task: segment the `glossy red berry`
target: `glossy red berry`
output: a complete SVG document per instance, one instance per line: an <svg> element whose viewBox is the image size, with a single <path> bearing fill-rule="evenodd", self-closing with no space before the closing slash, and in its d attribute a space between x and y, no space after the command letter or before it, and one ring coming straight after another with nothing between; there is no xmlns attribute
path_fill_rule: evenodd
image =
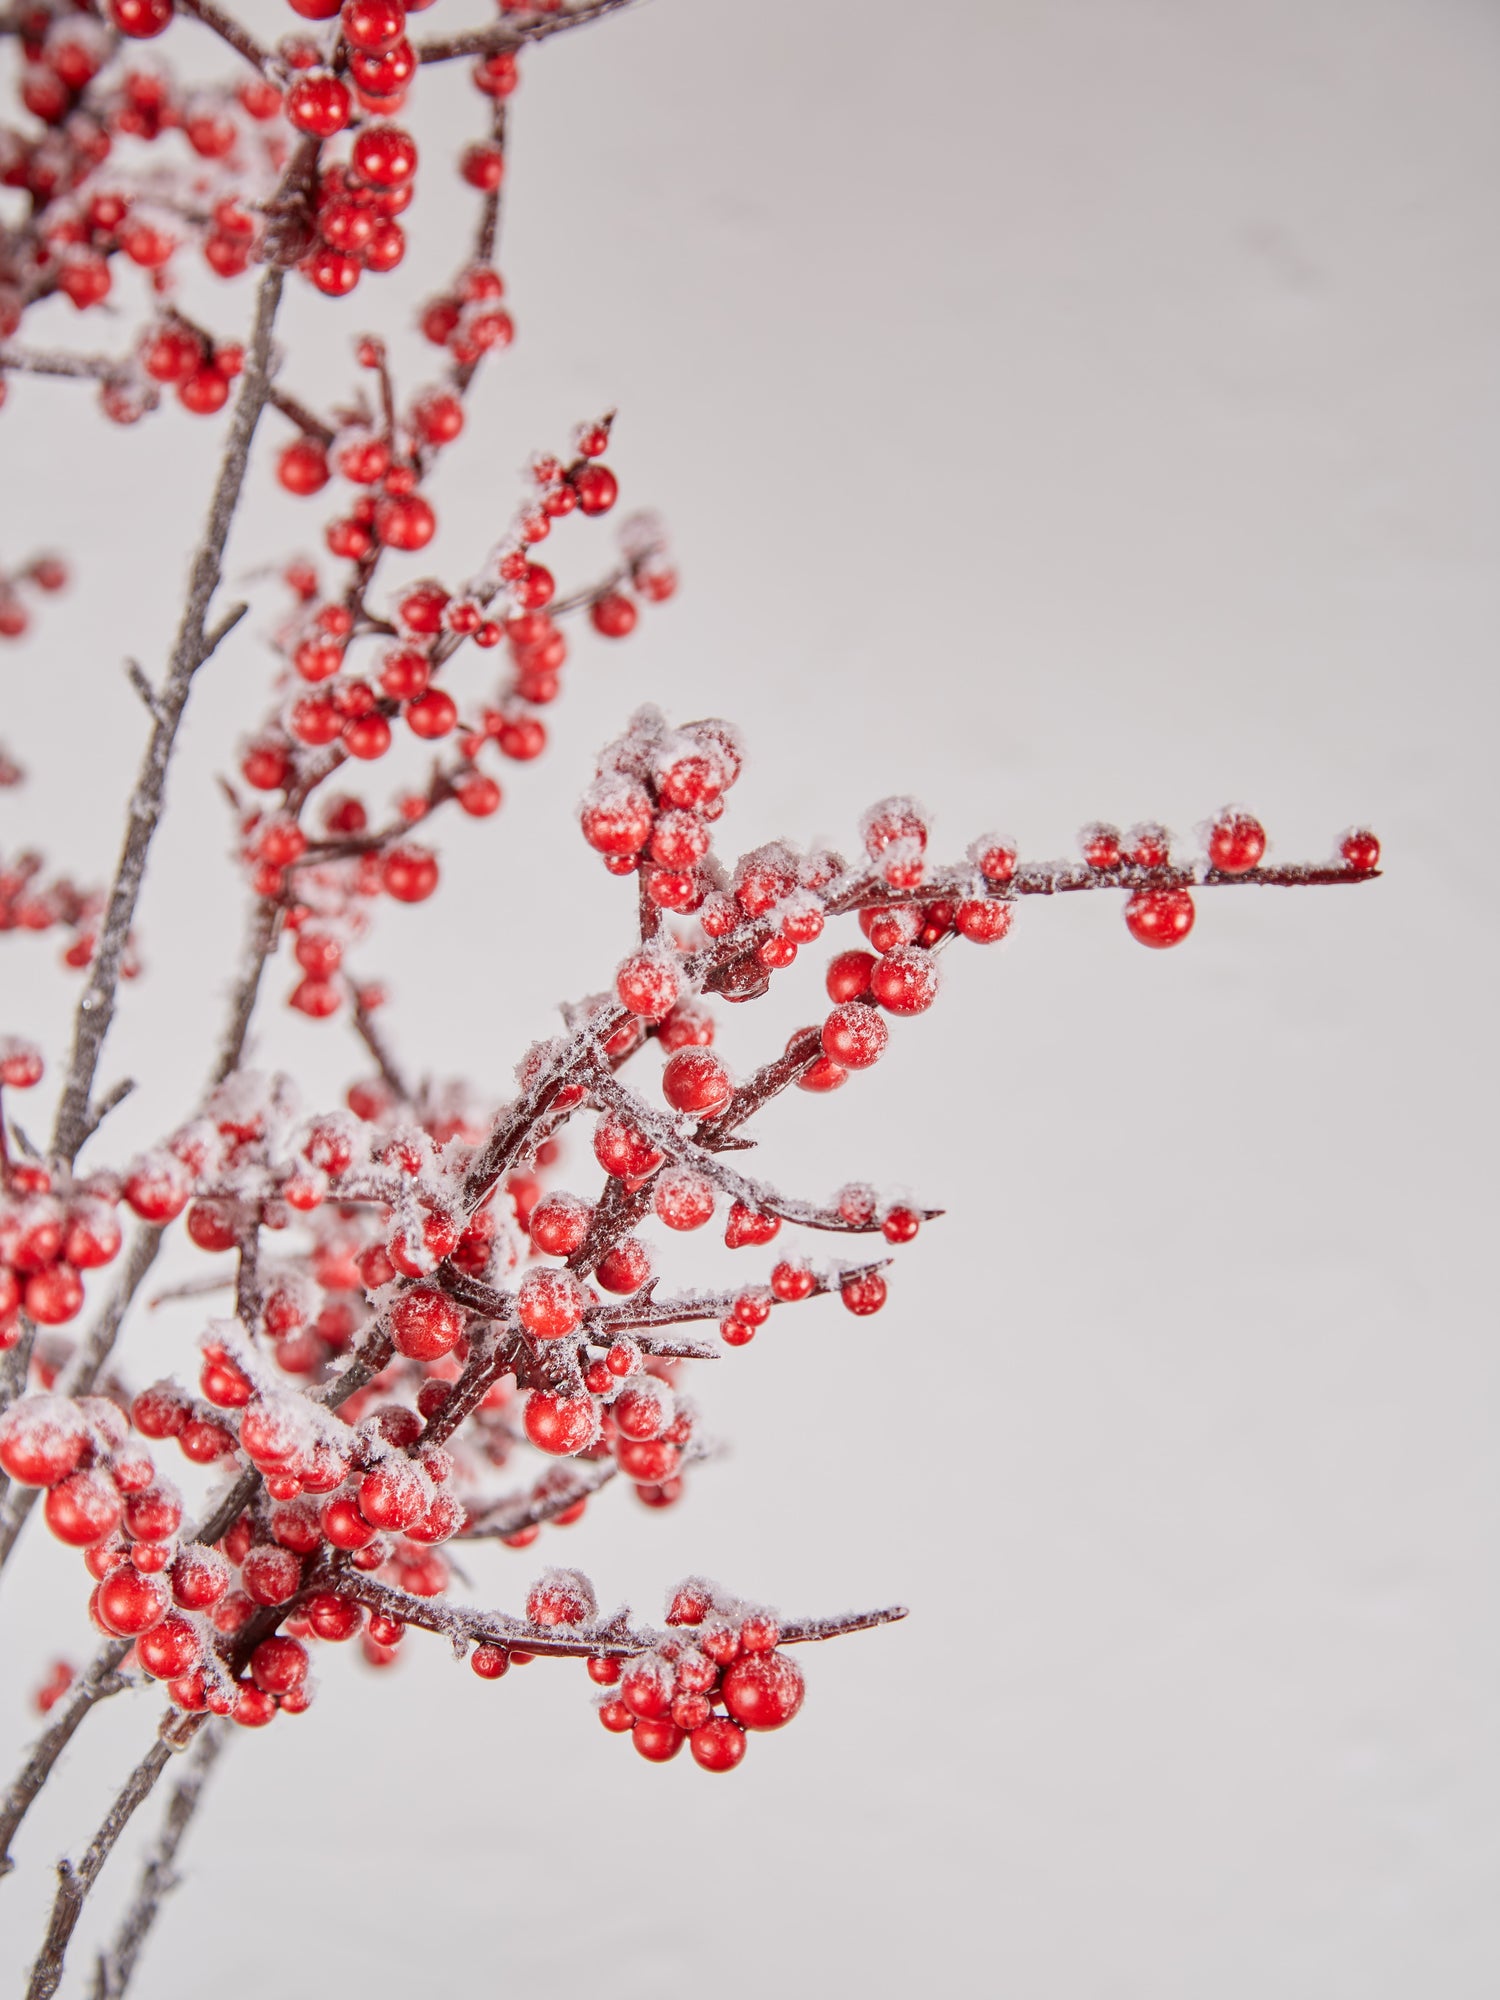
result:
<svg viewBox="0 0 1500 2000"><path fill-rule="evenodd" d="M1160 949L1178 945L1190 932L1196 917L1191 894L1185 889L1139 890L1126 901L1124 913L1126 924L1133 938L1150 947Z"/></svg>
<svg viewBox="0 0 1500 2000"><path fill-rule="evenodd" d="M887 1295L886 1281L879 1274L874 1272L844 1277L839 1286L841 1300L847 1309L856 1315L865 1316L878 1311L885 1302Z"/></svg>
<svg viewBox="0 0 1500 2000"><path fill-rule="evenodd" d="M170 1612L138 1639L135 1656L146 1672L159 1679L174 1680L188 1673L198 1665L203 1656L203 1642L196 1627L179 1612ZM101 1585L101 1598L108 1585Z"/></svg>
<svg viewBox="0 0 1500 2000"><path fill-rule="evenodd" d="M286 116L298 130L320 139L328 139L345 128L351 116L351 98L347 87L333 75L301 76L290 88L284 101Z"/></svg>
<svg viewBox="0 0 1500 2000"><path fill-rule="evenodd" d="M467 1319L462 1309L442 1291L430 1286L417 1286L401 1295L391 1308L390 1321L392 1337L397 1350L412 1360L432 1360L450 1351L462 1336Z"/></svg>
<svg viewBox="0 0 1500 2000"><path fill-rule="evenodd" d="M100 1473L77 1471L51 1486L44 1503L44 1513L49 1528L56 1538L70 1546L84 1548L102 1540L118 1527L121 1515L120 1497L112 1483Z"/></svg>
<svg viewBox="0 0 1500 2000"><path fill-rule="evenodd" d="M1012 922L1012 907L1009 902L977 899L970 899L959 902L955 914L955 927L960 935L971 941L985 944L998 941L1007 935Z"/></svg>
<svg viewBox="0 0 1500 2000"><path fill-rule="evenodd" d="M733 1080L727 1067L710 1049L694 1046L679 1049L669 1058L662 1075L662 1091L667 1102L674 1110L700 1118L711 1118L728 1106L734 1090Z"/></svg>
<svg viewBox="0 0 1500 2000"><path fill-rule="evenodd" d="M1358 828L1349 830L1341 839L1339 851L1342 861L1355 872L1363 874L1371 873L1378 867L1381 853L1380 843L1375 834L1367 829Z"/></svg>
<svg viewBox="0 0 1500 2000"><path fill-rule="evenodd" d="M162 33L170 24L175 12L173 0L108 0L108 16L120 33L132 39L152 38Z"/></svg>
<svg viewBox="0 0 1500 2000"><path fill-rule="evenodd" d="M636 628L639 614L634 601L621 590L611 590L594 599L589 609L590 622L601 636L616 639L628 636Z"/></svg>
<svg viewBox="0 0 1500 2000"><path fill-rule="evenodd" d="M1208 831L1206 844L1209 862L1220 874L1243 875L1259 865L1266 851L1266 834L1260 822L1249 813L1227 807L1216 819Z"/></svg>
<svg viewBox="0 0 1500 2000"><path fill-rule="evenodd" d="M366 181L379 188L395 188L410 180L417 166L417 149L410 135L394 124L377 124L364 127L355 141L351 160L356 172Z"/></svg>
<svg viewBox="0 0 1500 2000"><path fill-rule="evenodd" d="M737 1767L744 1759L746 1744L745 1730L731 1719L715 1717L703 1723L692 1731L689 1737L689 1748L694 1761L704 1770L712 1772L727 1772Z"/></svg>
<svg viewBox="0 0 1500 2000"><path fill-rule="evenodd" d="M783 1726L799 1712L805 1693L803 1677L795 1662L785 1652L754 1652L735 1661L725 1673L722 1688L724 1702L734 1720L748 1729L768 1730Z"/></svg>
<svg viewBox="0 0 1500 2000"><path fill-rule="evenodd" d="M528 1398L523 1420L527 1438L542 1451L559 1456L573 1455L592 1441L598 1430L596 1408L591 1398L537 1389Z"/></svg>
<svg viewBox="0 0 1500 2000"><path fill-rule="evenodd" d="M862 1069L873 1065L884 1052L888 1041L888 1029L875 1009L860 1001L851 1001L836 1007L825 1020L821 1036L824 1053L832 1061L846 1069Z"/></svg>
<svg viewBox="0 0 1500 2000"><path fill-rule="evenodd" d="M171 1608L172 1598L167 1582L158 1577L141 1574L133 1565L125 1564L115 1569L101 1582L96 1601L100 1617L109 1628L123 1636L133 1637L146 1632L163 1620ZM171 1672L182 1672L188 1662L175 1669Z"/></svg>
<svg viewBox="0 0 1500 2000"><path fill-rule="evenodd" d="M551 1268L530 1270L522 1281L516 1297L516 1314L522 1325L540 1340L563 1339L576 1331L582 1322L585 1302L581 1285L572 1272Z"/></svg>
<svg viewBox="0 0 1500 2000"><path fill-rule="evenodd" d="M916 947L902 947L878 957L870 973L870 996L890 1012L902 1016L912 1016L925 1011L933 1004L938 992L939 978L937 964L931 953ZM848 1065L848 1059L838 1055L836 1050L827 1049L827 1053Z"/></svg>
<svg viewBox="0 0 1500 2000"><path fill-rule="evenodd" d="M328 482L331 476L326 450L317 438L303 436L295 439L283 449L277 463L277 474L281 484L292 494L305 497L320 491Z"/></svg>
<svg viewBox="0 0 1500 2000"><path fill-rule="evenodd" d="M300 1689L306 1681L309 1665L308 1651L298 1640L282 1635L273 1635L261 1641L251 1655L249 1669L253 1682L265 1693L280 1697Z"/></svg>
<svg viewBox="0 0 1500 2000"><path fill-rule="evenodd" d="M1083 828L1079 835L1079 843L1089 867L1100 872L1108 872L1120 867L1124 858L1122 840L1118 828L1103 822L1095 822Z"/></svg>

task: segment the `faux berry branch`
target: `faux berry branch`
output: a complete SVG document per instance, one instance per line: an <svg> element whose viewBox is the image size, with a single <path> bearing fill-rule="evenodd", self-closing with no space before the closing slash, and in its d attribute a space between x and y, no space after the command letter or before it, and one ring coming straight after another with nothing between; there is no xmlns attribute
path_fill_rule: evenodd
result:
<svg viewBox="0 0 1500 2000"><path fill-rule="evenodd" d="M1358 884L1378 870L1374 836L1352 831L1328 865L1268 866L1264 828L1246 811L1221 812L1187 861L1159 826L1085 828L1079 862L1032 864L994 835L940 867L916 803L888 798L864 818L857 859L775 843L732 859L715 845L744 758L733 726L640 712L603 754L579 810L582 837L613 875L633 879L630 949L604 990L563 1009L563 1033L524 1054L509 1098L409 1078L380 1026L381 986L350 971L379 899L425 901L440 884L429 828L447 808L488 820L503 803L493 761L541 756L575 617L619 639L677 583L658 522L635 514L594 582L563 596L535 550L563 522L616 510L609 415L532 463L515 520L463 582L390 586L381 565L436 538L429 474L464 429L475 373L514 333L495 259L518 51L627 4L507 5L493 27L413 44L401 0L293 0L312 27L269 49L209 0L48 0L0 16L20 50L25 128L0 132L0 182L29 197L24 221L0 228L0 370L97 383L109 419L144 419L167 387L205 419L228 407L226 442L172 652L159 679L128 667L150 727L110 886L82 891L30 853L0 863L0 930L67 930L66 959L86 974L48 1142L34 1141L13 1112L44 1080L40 1053L17 1035L0 1048L0 1570L37 1504L53 1536L83 1553L101 1648L81 1672L55 1662L36 1700L49 1723L0 1804L0 1865L64 1750L101 1701L162 1683L169 1707L79 1863L65 1863L28 1994L55 1993L84 1901L132 1813L186 1752L139 1887L97 1971L96 1993L123 1994L224 1734L308 1709L317 1648L355 1639L371 1668L390 1667L410 1626L441 1636L486 1681L541 1657L584 1660L606 1730L627 1734L642 1757L726 1772L802 1707L804 1676L789 1648L899 1619L901 1609L791 1620L695 1577L671 1590L662 1628L603 1610L587 1576L547 1567L516 1614L454 1603L448 1546L486 1539L525 1549L621 1479L649 1509L677 1502L687 1466L710 1455L683 1371L750 1341L784 1308L833 1294L857 1316L884 1305L890 1256L940 1212L851 1183L825 1203L785 1193L744 1167L752 1124L789 1088L830 1095L883 1056L894 1024L931 1009L948 947L1004 940L1021 897L1117 890L1131 936L1158 949L1189 935L1200 888ZM247 607L217 608L224 553L266 412L283 425L274 471L287 496L340 495L323 540L337 572L289 561L270 706L249 731L228 797L249 906L246 947L202 1098L160 1144L124 1164L79 1163L130 1083L100 1091L98 1069L123 980L138 970L132 928L189 693ZM384 340L359 340L357 387L325 417L285 385L274 326L289 277L336 297L400 265L418 151L397 116L423 64L467 59L486 112L458 170L479 198L471 257L419 323L443 358L440 380L403 400ZM248 1040L268 969L285 950L297 965L288 1004L311 1020L346 1020L372 1065L334 1110L306 1111L290 1078L246 1067ZM178 1223L209 1274L167 1296L216 1295L195 1368L133 1391L116 1365L116 1343ZM738 1081L716 1051L714 1003L750 1003L840 918L863 934L828 958L829 1011ZM785 1229L878 1239L875 1258L778 1255L763 1276L674 1293L642 1228L690 1233L721 1218L727 1250L765 1248ZM133 266L149 299L139 339L114 356L19 340L27 313L59 293L87 313ZM181 15L220 38L241 65L234 85L186 91L130 53ZM191 247L226 282L256 272L246 337L221 338L180 309L176 272ZM432 743L436 759L382 817L348 786L362 768ZM222 1473L195 1520L152 1449L173 1441L188 1464ZM25 624L20 590L66 581L50 556L0 578L0 634ZM556 1185L565 1132L587 1128L593 1191ZM91 1270L119 1272L76 1344ZM474 657L498 650L505 667L488 696L474 692ZM115 157L123 138L144 142L151 167Z"/></svg>

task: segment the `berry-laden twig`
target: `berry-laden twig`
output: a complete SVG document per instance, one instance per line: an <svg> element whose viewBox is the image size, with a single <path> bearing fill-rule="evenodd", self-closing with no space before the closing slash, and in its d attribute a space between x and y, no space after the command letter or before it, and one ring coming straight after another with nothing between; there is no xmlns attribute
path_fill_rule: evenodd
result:
<svg viewBox="0 0 1500 2000"><path fill-rule="evenodd" d="M578 811L583 840L622 881L622 958L516 1066L514 1089L415 1075L382 1021L383 983L364 975L378 901L422 903L441 886L435 833L458 816L489 822L504 802L496 771L541 757L576 623L615 641L677 586L660 523L636 513L566 591L538 549L619 510L611 411L527 467L514 517L463 521L466 567L389 588L387 557L440 548L431 473L469 427L476 374L516 333L496 254L519 52L628 3L504 5L498 23L413 44L401 0L292 0L307 27L269 49L213 0L107 0L102 19L42 0L0 22L20 43L23 101L36 133L0 133L0 177L30 197L23 219L0 227L0 379L94 382L111 420L147 419L168 389L197 417L227 411L227 438L171 656L159 675L128 666L150 730L110 889L84 892L28 852L0 864L0 930L68 929L67 958L87 974L45 1154L14 1114L44 1069L29 1039L0 1041L0 1564L37 1506L55 1539L82 1552L101 1649L79 1675L47 1684L48 1724L0 1805L0 1873L29 1809L95 1706L160 1682L169 1712L76 1867L65 1863L29 1993L54 1993L83 1904L126 1822L181 1750L187 1755L139 1888L94 1976L98 1996L125 1992L228 1723L251 1731L310 1708L319 1653L351 1640L372 1670L392 1668L410 1626L442 1638L486 1682L540 1657L585 1660L603 1725L647 1759L726 1773L803 1706L803 1672L788 1648L890 1623L900 1608L791 1621L696 1577L670 1590L661 1628L601 1612L594 1584L574 1568L545 1567L514 1612L456 1605L446 1544L489 1540L522 1550L598 1505L675 1506L709 1445L687 1385L691 1368L779 1330L783 1308L834 1298L861 1320L882 1308L902 1249L943 1211L854 1179L824 1200L744 1167L790 1088L826 1097L852 1084L937 1000L949 955L1005 939L1023 898L1118 891L1129 935L1156 950L1184 941L1210 888L1351 886L1375 878L1379 843L1356 829L1327 864L1277 864L1252 813L1226 808L1187 854L1158 826L1085 828L1078 860L1032 863L995 835L936 865L927 815L909 798L884 799L863 820L853 858L776 843L736 857L718 845L744 756L732 726L641 711L603 754ZM192 684L244 611L214 611L229 536L267 410L279 421L273 477L291 500L330 494L320 561L289 559L270 682L225 787L249 903L245 949L202 1100L135 1159L99 1165L126 1082L101 1088L100 1060L124 979L137 968L131 932ZM467 58L483 117L456 164L477 205L467 257L419 318L438 378L414 390L377 334L356 342L354 381L336 407L315 409L272 339L287 284L339 298L401 265L418 148L398 113L424 64ZM171 1233L180 1229L226 1302L187 1359L132 1395L112 1371L131 1310ZM345 1019L370 1065L336 1107L307 1110L292 1079L247 1064L256 1007L283 944L297 965L287 1004L306 1020ZM826 950L827 1009L737 1080L716 1048L716 1007L754 1002L807 949ZM145 289L144 324L117 356L25 339L30 309L60 295L86 315L121 282ZM233 52L233 80L189 93L130 55L183 14ZM193 252L226 281L257 270L248 335L228 339L180 310L173 272ZM673 1240L714 1223L755 1269L688 1291L664 1280ZM61 564L48 557L0 574L0 636L20 636L27 592L61 585ZM194 1528L157 1452L174 1441L188 1463L224 1475ZM195 171L115 162L116 136L155 145L172 132L195 154ZM584 1131L590 1187L558 1183L567 1128ZM93 1280L124 1256L83 1342L66 1347ZM372 804L364 780L378 765L399 772L393 803Z"/></svg>

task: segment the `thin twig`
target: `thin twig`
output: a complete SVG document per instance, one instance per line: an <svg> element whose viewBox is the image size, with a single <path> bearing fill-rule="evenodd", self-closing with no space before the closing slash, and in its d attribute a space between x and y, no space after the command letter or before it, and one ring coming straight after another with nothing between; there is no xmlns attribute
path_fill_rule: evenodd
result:
<svg viewBox="0 0 1500 2000"><path fill-rule="evenodd" d="M88 1104L100 1055L114 1012L124 946L134 915L150 846L163 810L167 772L194 675L212 650L206 624L210 602L221 578L223 553L246 472L251 442L268 394L271 334L286 275L279 263L268 267L260 282L242 381L204 535L193 564L189 593L164 685L156 694L157 715L130 808L126 834L86 989L77 1006L72 1053L54 1127L53 1151L71 1165L86 1135Z"/></svg>
<svg viewBox="0 0 1500 2000"><path fill-rule="evenodd" d="M199 1730L186 1760L186 1766L169 1799L159 1835L148 1852L138 1889L107 1950L99 1954L91 2000L123 2000L144 1943L163 1901L180 1879L174 1868L176 1856L198 1806L205 1785L226 1744L227 1732L222 1723L210 1722Z"/></svg>
<svg viewBox="0 0 1500 2000"><path fill-rule="evenodd" d="M173 1745L160 1736L132 1773L106 1815L77 1868L65 1859L58 1866L59 1884L45 1938L32 1970L25 2000L50 2000L60 1984L67 1947L80 1916L88 1893L133 1813L149 1794L173 1754ZM197 1723L201 1718L189 1717L184 1723Z"/></svg>
<svg viewBox="0 0 1500 2000"><path fill-rule="evenodd" d="M97 1702L115 1693L127 1684L118 1671L133 1641L123 1640L109 1643L101 1649L68 1698L62 1712L37 1741L0 1806L0 1877L14 1867L8 1849L18 1827L75 1732Z"/></svg>
<svg viewBox="0 0 1500 2000"><path fill-rule="evenodd" d="M263 75L272 57L241 24L218 8L211 0L177 0L178 11L193 16L217 35Z"/></svg>

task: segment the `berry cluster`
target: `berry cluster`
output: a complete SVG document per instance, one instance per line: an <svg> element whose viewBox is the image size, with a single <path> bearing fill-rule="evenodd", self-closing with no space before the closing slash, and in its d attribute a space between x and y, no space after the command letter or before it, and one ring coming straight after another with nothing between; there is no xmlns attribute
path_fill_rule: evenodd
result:
<svg viewBox="0 0 1500 2000"><path fill-rule="evenodd" d="M21 1337L23 1317L42 1326L59 1326L75 1318L84 1304L83 1272L111 1264L121 1248L122 1233L117 1214L119 1185L106 1176L75 1180L69 1173L58 1174L37 1159L12 1160L4 1129L4 1089L29 1089L40 1081L44 1070L39 1050L17 1037L0 1037L0 1352L13 1347Z"/></svg>

